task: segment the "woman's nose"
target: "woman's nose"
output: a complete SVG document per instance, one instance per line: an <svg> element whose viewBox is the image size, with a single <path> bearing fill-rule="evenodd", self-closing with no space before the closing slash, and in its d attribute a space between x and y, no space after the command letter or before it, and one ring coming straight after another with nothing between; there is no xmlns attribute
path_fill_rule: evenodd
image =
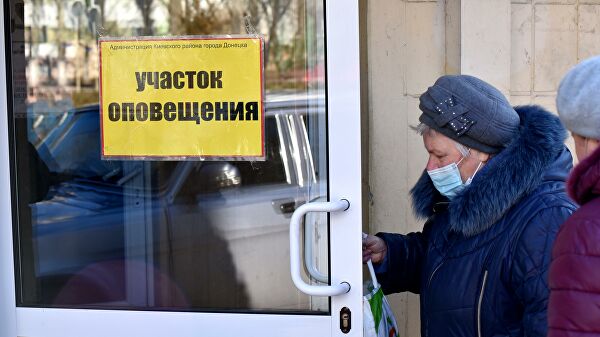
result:
<svg viewBox="0 0 600 337"><path fill-rule="evenodd" d="M426 168L427 171L433 170L438 168L438 164L437 161L433 160L434 159L430 158L427 163Z"/></svg>

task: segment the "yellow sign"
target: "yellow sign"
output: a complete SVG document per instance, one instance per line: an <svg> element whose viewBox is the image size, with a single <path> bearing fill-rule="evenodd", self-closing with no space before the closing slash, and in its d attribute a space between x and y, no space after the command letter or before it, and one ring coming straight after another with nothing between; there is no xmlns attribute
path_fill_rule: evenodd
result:
<svg viewBox="0 0 600 337"><path fill-rule="evenodd" d="M218 159L264 159L263 62L263 42L260 37L222 37L146 38L134 40L106 38L100 38L100 84L102 155L104 159L178 159L195 158Z"/></svg>

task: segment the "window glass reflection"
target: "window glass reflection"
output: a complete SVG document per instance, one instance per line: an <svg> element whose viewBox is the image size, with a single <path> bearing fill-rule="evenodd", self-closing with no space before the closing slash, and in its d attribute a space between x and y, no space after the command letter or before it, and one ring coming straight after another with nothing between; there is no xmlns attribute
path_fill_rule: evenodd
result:
<svg viewBox="0 0 600 337"><path fill-rule="evenodd" d="M220 311L328 312L328 299L311 298L298 292L290 280L288 231L290 214L304 202L327 199L327 182L323 13L322 2L295 0L76 0L10 0L9 7L12 87L10 116L13 151L13 201L17 210L15 219L18 296L19 306ZM121 161L100 159L100 147L97 38L101 36L121 37L242 34L262 34L265 38L265 161ZM315 238L313 263L327 275L327 217L313 216L309 221Z"/></svg>

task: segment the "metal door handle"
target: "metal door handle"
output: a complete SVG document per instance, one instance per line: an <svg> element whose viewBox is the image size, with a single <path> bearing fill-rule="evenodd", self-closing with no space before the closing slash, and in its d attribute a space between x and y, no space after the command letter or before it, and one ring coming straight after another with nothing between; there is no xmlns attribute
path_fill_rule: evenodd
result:
<svg viewBox="0 0 600 337"><path fill-rule="evenodd" d="M300 226L302 219L307 212L337 212L347 210L350 206L349 200L343 199L342 200L329 202L316 202L304 204L294 211L290 223L290 268L292 280L297 288L305 294L317 296L332 296L344 294L350 291L350 283L343 281L338 284L325 286L320 284L320 286L307 284L301 277L300 268L301 263L299 242L300 240Z"/></svg>
<svg viewBox="0 0 600 337"><path fill-rule="evenodd" d="M297 201L293 198L283 198L281 199L276 199L272 201L272 205L276 212L282 214L289 214L294 212L296 208Z"/></svg>

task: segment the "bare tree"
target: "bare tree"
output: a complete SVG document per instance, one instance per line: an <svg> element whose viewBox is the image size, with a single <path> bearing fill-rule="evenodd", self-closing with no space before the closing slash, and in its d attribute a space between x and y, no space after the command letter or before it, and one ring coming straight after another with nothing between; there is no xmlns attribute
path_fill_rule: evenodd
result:
<svg viewBox="0 0 600 337"><path fill-rule="evenodd" d="M176 35L197 35L220 34L230 34L233 27L231 27L232 20L231 19L233 13L227 1L221 0L159 0L169 13L170 33Z"/></svg>
<svg viewBox="0 0 600 337"><path fill-rule="evenodd" d="M264 63L265 61L265 68L268 64L270 56L272 56L276 59L280 58L282 51L282 45L278 38L278 27L280 23L285 16L292 3L292 0L256 0L262 11L262 16L266 21L268 28L268 38L266 48L267 54L266 52Z"/></svg>
<svg viewBox="0 0 600 337"><path fill-rule="evenodd" d="M140 11L141 11L143 23L143 30L142 35L153 35L153 21L151 17L151 13L153 8L153 0L136 0L135 2Z"/></svg>

